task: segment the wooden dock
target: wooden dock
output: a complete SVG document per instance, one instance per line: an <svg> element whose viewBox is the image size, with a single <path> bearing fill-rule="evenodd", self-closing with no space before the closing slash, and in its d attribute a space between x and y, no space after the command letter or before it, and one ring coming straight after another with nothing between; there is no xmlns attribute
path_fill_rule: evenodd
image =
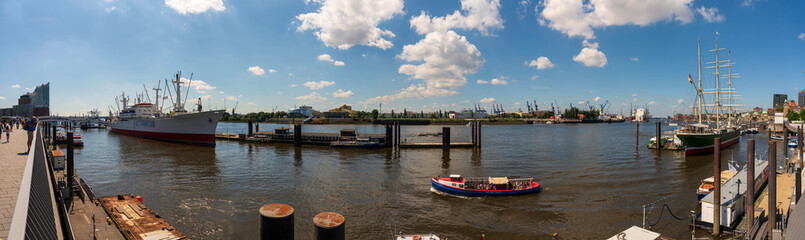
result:
<svg viewBox="0 0 805 240"><path fill-rule="evenodd" d="M437 142L433 142L435 143L402 143L398 146L401 148L441 148L444 146L443 143ZM450 145L451 148L471 148L475 146L470 142L451 142Z"/></svg>
<svg viewBox="0 0 805 240"><path fill-rule="evenodd" d="M110 216L113 222L120 228L127 239L143 240L148 239L187 239L189 238L174 228L157 214L143 204L132 195L118 195L98 198L101 204Z"/></svg>

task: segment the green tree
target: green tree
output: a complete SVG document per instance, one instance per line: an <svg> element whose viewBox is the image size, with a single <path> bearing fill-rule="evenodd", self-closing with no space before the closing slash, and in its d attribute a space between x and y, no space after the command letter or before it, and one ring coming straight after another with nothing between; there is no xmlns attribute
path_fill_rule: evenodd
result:
<svg viewBox="0 0 805 240"><path fill-rule="evenodd" d="M800 119L800 114L792 111L787 114L786 117L789 121L795 121Z"/></svg>
<svg viewBox="0 0 805 240"><path fill-rule="evenodd" d="M379 111L377 109L373 109L371 112L371 116L373 121L377 120L379 116Z"/></svg>

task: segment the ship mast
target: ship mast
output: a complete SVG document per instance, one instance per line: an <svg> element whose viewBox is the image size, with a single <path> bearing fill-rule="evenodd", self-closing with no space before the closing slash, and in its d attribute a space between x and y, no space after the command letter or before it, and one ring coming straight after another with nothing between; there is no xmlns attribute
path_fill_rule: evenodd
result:
<svg viewBox="0 0 805 240"><path fill-rule="evenodd" d="M698 62L698 77L697 75L698 81L697 93L698 97L698 120L699 124L702 124L702 118L701 114L702 106L702 98L701 67L701 56L700 39L698 39L697 42Z"/></svg>
<svg viewBox="0 0 805 240"><path fill-rule="evenodd" d="M718 53L720 50L724 50L724 48L718 48L718 33L716 33L715 44L716 48L708 51L715 52L715 62L709 62L706 64L714 64L714 65L706 68L714 68L715 79L716 85L714 89L705 89L709 92L705 92L703 93L714 94L716 95L714 104L710 105L709 103L704 106L711 106L715 107L716 113L716 128L720 128L721 102L721 96L722 91L727 89L720 89L720 78L719 67L726 67L730 65L728 64L724 65L720 65L721 63L725 63L729 61L719 61L718 57Z"/></svg>
<svg viewBox="0 0 805 240"><path fill-rule="evenodd" d="M174 112L180 112L184 109L182 105L181 96L181 85L180 87L181 81L181 71L179 71L175 76L175 80L172 82L176 85L174 87L176 94L176 98L174 102Z"/></svg>

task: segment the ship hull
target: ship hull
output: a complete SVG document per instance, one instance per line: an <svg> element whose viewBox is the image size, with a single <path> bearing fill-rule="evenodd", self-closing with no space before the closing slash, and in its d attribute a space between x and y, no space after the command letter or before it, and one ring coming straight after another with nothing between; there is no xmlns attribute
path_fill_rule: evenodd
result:
<svg viewBox="0 0 805 240"><path fill-rule="evenodd" d="M717 134L677 134L677 136L682 142L683 146L685 146L685 156L699 155L712 153L714 150L714 139L718 136L721 140L721 148L725 148L738 143L740 139L740 135L739 131L731 130L733 131L728 131Z"/></svg>
<svg viewBox="0 0 805 240"><path fill-rule="evenodd" d="M152 118L123 119L110 124L111 132L132 136L158 140L190 144L205 145L215 145L215 133L218 122L225 111L219 110L178 115L170 117Z"/></svg>

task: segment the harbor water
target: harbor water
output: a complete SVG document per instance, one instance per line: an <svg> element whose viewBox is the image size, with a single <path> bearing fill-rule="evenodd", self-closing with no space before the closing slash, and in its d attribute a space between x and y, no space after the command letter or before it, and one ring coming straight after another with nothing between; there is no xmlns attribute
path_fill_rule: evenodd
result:
<svg viewBox="0 0 805 240"><path fill-rule="evenodd" d="M647 149L648 139L655 134L654 123L640 124L639 143L635 140L635 123L614 123L610 124L484 125L482 149L453 149L446 153L439 149L334 149L324 146L305 146L295 149L292 144L269 144L219 140L215 147L184 145L124 136L100 129L76 130L83 138L86 147L76 150L76 171L92 186L97 197L129 193L142 196L145 204L192 239L257 239L259 235L259 207L271 203L283 203L295 207L295 232L298 239L313 239L313 215L330 210L346 217L346 236L358 239L390 239L394 233L434 233L450 239L477 239L484 233L487 239L534 239L551 238L556 233L562 239L605 239L633 225L641 226L642 205L664 199L650 211L649 223L657 221L663 203L667 203L677 216L683 217L696 207L696 189L702 179L713 175L712 154L685 158L682 151L659 151ZM429 177L461 174L465 176L512 176L533 177L544 187L542 192L530 195L506 197L464 198L431 192ZM741 143L723 150L723 170L731 160L742 168L746 161L746 138L757 138L757 155L767 152L766 134L742 136ZM666 211L652 230L671 238L682 239L690 237L689 221L675 220ZM303 125L304 132L336 132L345 128L357 128L359 133L383 133L383 125ZM440 132L443 126L402 126L403 142L440 142L442 137L418 137L419 132ZM463 125L452 125L452 142L469 142L471 129ZM246 123L219 123L218 132L246 133ZM289 125L261 124L259 130L268 131ZM666 123L663 130L672 130Z"/></svg>

